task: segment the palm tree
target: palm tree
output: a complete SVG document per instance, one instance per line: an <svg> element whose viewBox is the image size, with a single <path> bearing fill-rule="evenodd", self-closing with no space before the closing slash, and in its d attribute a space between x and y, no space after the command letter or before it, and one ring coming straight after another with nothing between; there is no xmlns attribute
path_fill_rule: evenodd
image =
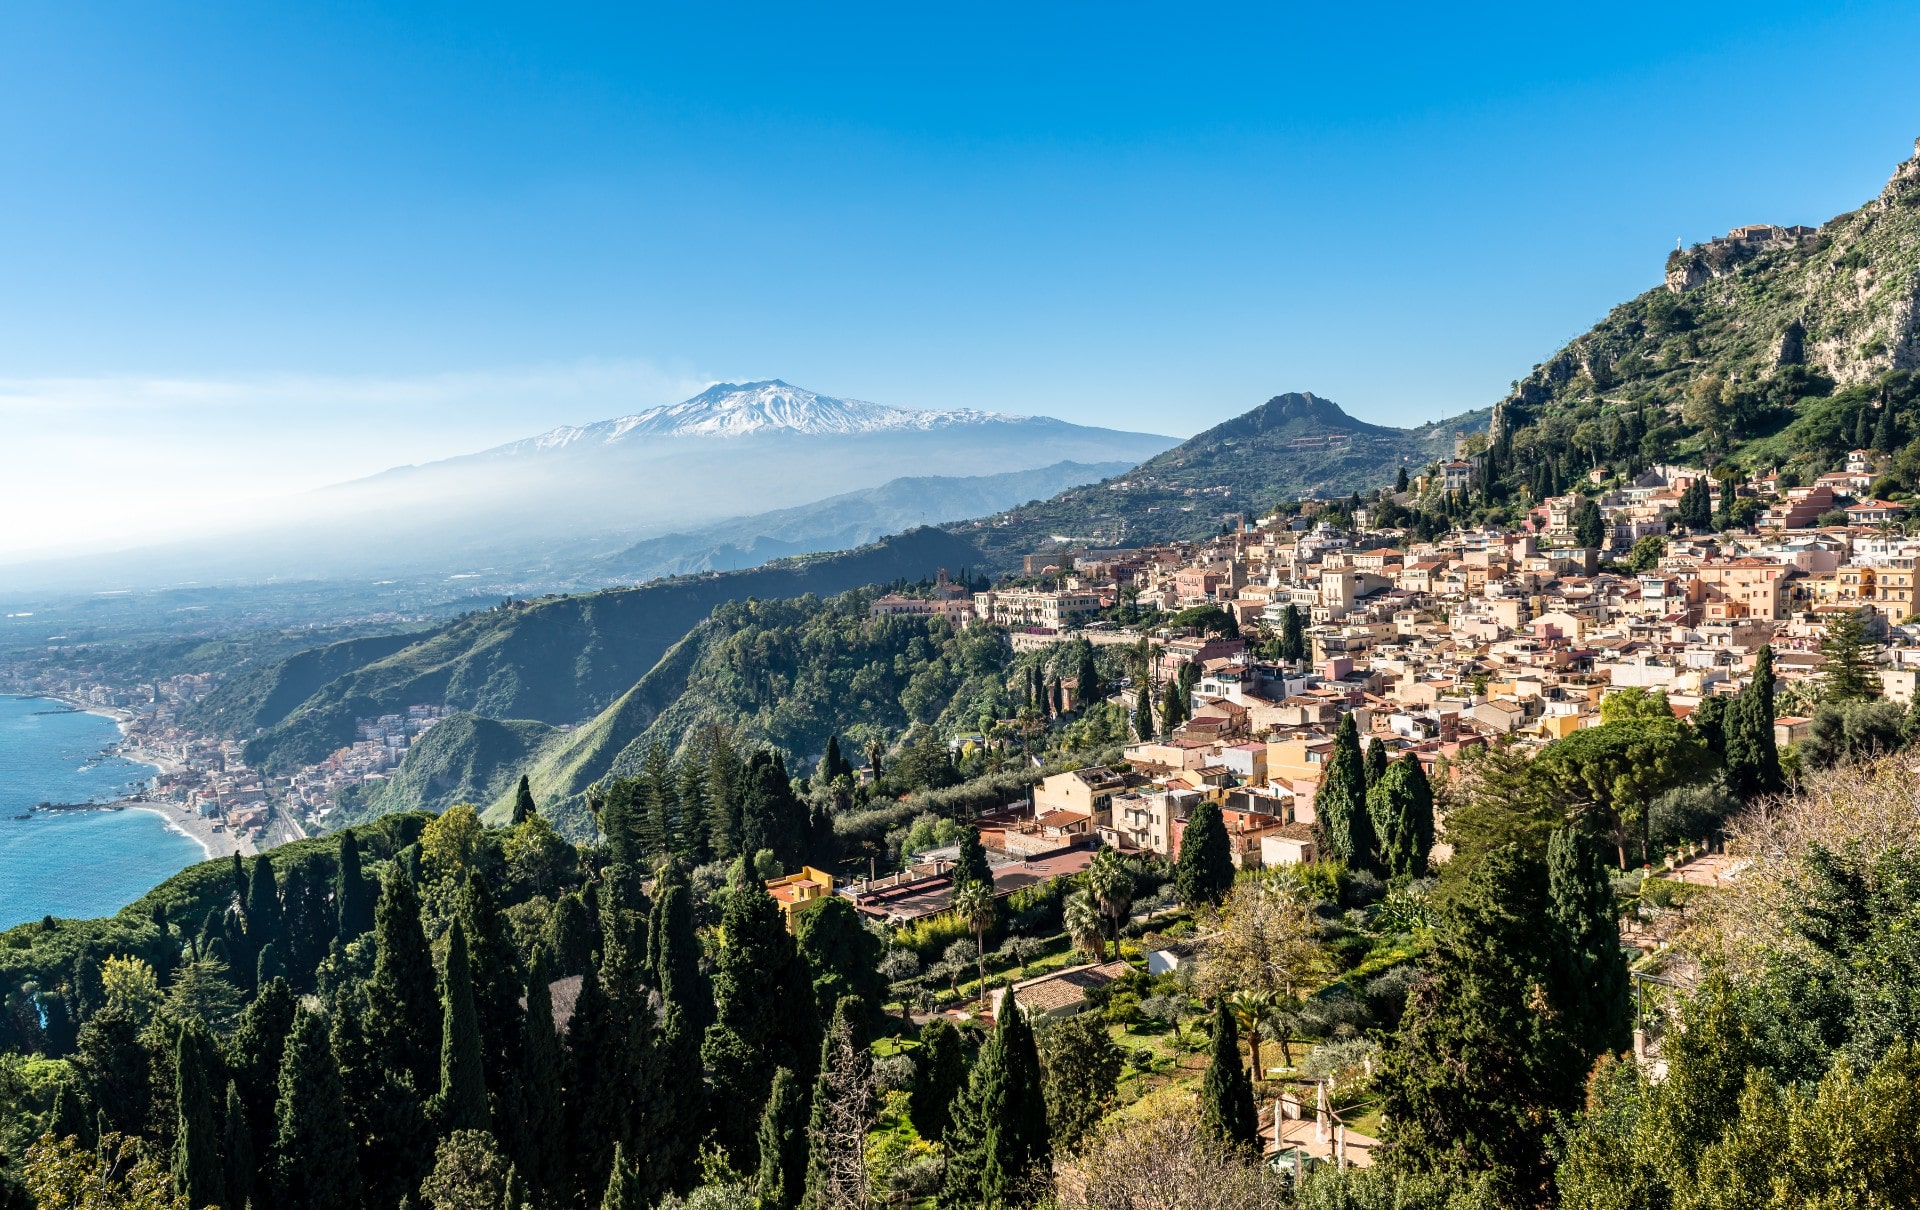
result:
<svg viewBox="0 0 1920 1210"><path fill-rule="evenodd" d="M1105 948L1103 922L1091 895L1085 890L1072 892L1065 900L1063 906L1063 918L1064 926L1075 948L1094 957L1097 962L1105 959Z"/></svg>
<svg viewBox="0 0 1920 1210"><path fill-rule="evenodd" d="M1095 856L1087 871L1087 886L1102 915L1107 919L1110 935L1117 949L1121 926L1132 904L1135 889L1133 877L1116 849L1102 848Z"/></svg>
<svg viewBox="0 0 1920 1210"><path fill-rule="evenodd" d="M983 1002L986 994L984 967L984 948L985 934L995 921L995 903L991 888L982 882L968 881L955 888L952 899L952 909L956 916L964 922L974 935L978 961L979 992Z"/></svg>
<svg viewBox="0 0 1920 1210"><path fill-rule="evenodd" d="M1227 1008L1234 1018L1237 1028L1249 1041L1251 1065L1254 1078L1262 1078L1264 1071L1260 1056L1260 1026L1273 1006L1274 996L1269 992L1240 991L1227 1000Z"/></svg>

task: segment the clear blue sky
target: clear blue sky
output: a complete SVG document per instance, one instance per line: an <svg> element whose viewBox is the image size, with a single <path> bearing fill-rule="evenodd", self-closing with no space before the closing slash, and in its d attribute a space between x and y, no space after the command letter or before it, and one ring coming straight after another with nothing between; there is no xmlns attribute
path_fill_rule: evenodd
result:
<svg viewBox="0 0 1920 1210"><path fill-rule="evenodd" d="M0 9L0 425L33 454L26 487L80 437L117 471L175 443L192 478L337 478L672 400L711 380L778 376L820 391L910 406L975 406L1186 435L1288 389L1316 390L1369 419L1406 424L1492 402L1513 379L1620 300L1656 283L1664 251L1749 221L1818 222L1871 197L1920 132L1920 8L1909 4L1518 7L1271 6L1241 10L1103 4L881 5L95 4L58 0Z"/></svg>

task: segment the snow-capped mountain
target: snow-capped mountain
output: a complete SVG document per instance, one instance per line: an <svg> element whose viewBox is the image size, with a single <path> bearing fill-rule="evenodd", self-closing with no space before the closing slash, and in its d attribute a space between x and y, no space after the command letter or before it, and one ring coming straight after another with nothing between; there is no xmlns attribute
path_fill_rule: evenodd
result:
<svg viewBox="0 0 1920 1210"><path fill-rule="evenodd" d="M1031 423L1030 418L970 409L943 411L902 408L818 394L776 379L743 384L719 383L686 401L584 426L565 426L507 447L512 450L542 450L581 445L612 445L634 435L732 438L776 432L825 436L937 430L965 425Z"/></svg>

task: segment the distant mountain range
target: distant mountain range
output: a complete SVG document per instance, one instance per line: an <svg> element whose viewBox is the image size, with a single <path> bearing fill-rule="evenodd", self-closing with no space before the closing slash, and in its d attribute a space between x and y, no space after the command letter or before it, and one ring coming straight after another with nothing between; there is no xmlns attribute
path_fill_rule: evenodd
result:
<svg viewBox="0 0 1920 1210"><path fill-rule="evenodd" d="M1146 459L1176 443L1174 438L981 411L924 411L835 398L773 381L715 386L682 403L581 427L562 428L485 451L383 473L306 494L214 537L106 555L14 565L5 570L9 589L86 591L171 584L341 579L485 572L521 583L605 583L616 567L636 576L704 566L702 551L737 544L745 562L775 554L856 545L909 525L984 512ZM818 505L811 530L797 517L776 518L773 529L677 543L666 536L756 514ZM1046 475L1029 487L1002 481L955 488L950 481L1038 471L1065 463L1094 468ZM843 496L890 484L864 513Z"/></svg>

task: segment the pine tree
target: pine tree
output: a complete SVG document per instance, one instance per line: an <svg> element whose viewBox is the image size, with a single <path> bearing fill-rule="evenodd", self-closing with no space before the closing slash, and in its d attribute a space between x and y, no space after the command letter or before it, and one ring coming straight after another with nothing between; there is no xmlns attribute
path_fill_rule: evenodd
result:
<svg viewBox="0 0 1920 1210"><path fill-rule="evenodd" d="M964 1047L960 1034L944 1017L935 1017L921 1027L914 1082L909 1097L909 1116L916 1130L923 1139L936 1143L943 1138L951 1122L954 1103L964 1089L967 1076Z"/></svg>
<svg viewBox="0 0 1920 1210"><path fill-rule="evenodd" d="M375 935L376 957L368 998L368 1035L387 1069L403 1076L422 1094L438 1086L441 1011L433 962L421 921L420 906L412 883L398 862L388 865L376 909Z"/></svg>
<svg viewBox="0 0 1920 1210"><path fill-rule="evenodd" d="M1134 729L1137 737L1143 741L1152 739L1155 735L1152 696L1152 685L1150 679L1143 678L1138 689L1133 719Z"/></svg>
<svg viewBox="0 0 1920 1210"><path fill-rule="evenodd" d="M1828 701L1840 703L1868 700L1880 696L1880 687L1861 612L1834 613L1820 642L1822 687L1823 697Z"/></svg>
<svg viewBox="0 0 1920 1210"><path fill-rule="evenodd" d="M342 944L349 942L374 928L374 901L363 873L360 845L354 830L350 828L342 832L335 878L334 900L336 911L336 934Z"/></svg>
<svg viewBox="0 0 1920 1210"><path fill-rule="evenodd" d="M707 762L707 809L712 832L710 846L713 857L724 861L740 853L741 819L740 790L741 768L737 753L730 737L722 730L715 728L706 734Z"/></svg>
<svg viewBox="0 0 1920 1210"><path fill-rule="evenodd" d="M1235 876L1230 845L1218 803L1211 800L1202 800L1194 809L1181 836L1180 848L1175 867L1175 884L1182 903L1190 907L1219 903L1231 887Z"/></svg>
<svg viewBox="0 0 1920 1210"><path fill-rule="evenodd" d="M1774 731L1774 677L1770 644L1760 648L1749 683L1726 709L1722 722L1723 744L1718 746L1725 756L1727 787L1743 801L1760 795L1775 794L1784 788Z"/></svg>
<svg viewBox="0 0 1920 1210"><path fill-rule="evenodd" d="M810 1081L819 1045L819 1028L812 996L792 994L811 985L813 980L776 904L759 883L743 879L729 890L722 916L723 945L714 964L715 1018L702 1043L702 1060L710 1074L712 1125L715 1140L746 1167L755 1162L755 1129L776 1069L784 1066Z"/></svg>
<svg viewBox="0 0 1920 1210"><path fill-rule="evenodd" d="M210 1077L217 1062L212 1039L197 1021L191 1021L180 1029L175 1046L174 1093L176 1120L172 1158L172 1175L175 1192L194 1207L222 1204L226 1199L220 1151L220 1133L216 1123Z"/></svg>
<svg viewBox="0 0 1920 1210"><path fill-rule="evenodd" d="M531 789L529 777L524 773L519 780L510 824L516 826L525 822L538 812Z"/></svg>
<svg viewBox="0 0 1920 1210"><path fill-rule="evenodd" d="M956 1103L947 1136L948 1164L938 1204L945 1210L967 1210L979 1206L1020 1206L1039 1201L1052 1159L1041 1068L1032 1032L1022 1011L1005 1011L980 1053L965 1091Z"/></svg>
<svg viewBox="0 0 1920 1210"><path fill-rule="evenodd" d="M1206 1133L1225 1146L1252 1154L1259 1145L1258 1122L1250 1078L1240 1058L1236 1023L1223 998L1215 996L1210 1060L1202 1084L1200 1099L1202 1125Z"/></svg>
<svg viewBox="0 0 1920 1210"><path fill-rule="evenodd" d="M1376 834L1382 865L1389 876L1425 877L1434 837L1434 807L1431 787L1417 757L1410 755L1389 765L1368 790L1367 811Z"/></svg>
<svg viewBox="0 0 1920 1210"><path fill-rule="evenodd" d="M1376 870L1376 841L1367 808L1364 764L1354 715L1350 711L1343 714L1321 784L1314 798L1314 810L1326 854L1356 870Z"/></svg>
<svg viewBox="0 0 1920 1210"><path fill-rule="evenodd" d="M678 795L682 812L682 827L677 855L691 865L705 864L711 857L712 818L708 803L706 771L703 762L696 759L692 752L682 756L677 775L679 782Z"/></svg>
<svg viewBox="0 0 1920 1210"><path fill-rule="evenodd" d="M244 1207L253 1199L256 1181L255 1155L252 1134L245 1103L235 1082L230 1079L226 1085L222 1155L222 1192L232 1206Z"/></svg>
<svg viewBox="0 0 1920 1210"><path fill-rule="evenodd" d="M1556 944L1555 999L1564 1024L1587 1062L1603 1053L1620 1053L1630 1044L1631 1024L1627 967L1621 946L1610 873L1600 846L1590 836L1573 829L1557 829L1550 839L1547 858L1549 903Z"/></svg>
<svg viewBox="0 0 1920 1210"><path fill-rule="evenodd" d="M360 1184L352 1131L343 1101L342 1087L324 1023L319 1015L301 1010L294 1019L280 1073L275 1115L274 1204L277 1210L358 1210Z"/></svg>
<svg viewBox="0 0 1920 1210"><path fill-rule="evenodd" d="M553 1020L550 980L544 950L537 949L529 967L518 1082L518 1112L513 1123L519 1143L515 1163L535 1195L544 1200L557 1188L562 1176L565 1118L561 1081L566 1057Z"/></svg>
<svg viewBox="0 0 1920 1210"><path fill-rule="evenodd" d="M480 1027L475 1003L466 933L459 919L451 926L441 990L442 1018L439 1090L434 1105L434 1117L443 1134L463 1130L487 1130L490 1124Z"/></svg>
<svg viewBox="0 0 1920 1210"><path fill-rule="evenodd" d="M780 1067L775 1072L757 1134L758 1162L757 1189L760 1205L771 1210L791 1210L798 1205L804 1189L808 1164L808 1104L805 1086L790 1068Z"/></svg>

